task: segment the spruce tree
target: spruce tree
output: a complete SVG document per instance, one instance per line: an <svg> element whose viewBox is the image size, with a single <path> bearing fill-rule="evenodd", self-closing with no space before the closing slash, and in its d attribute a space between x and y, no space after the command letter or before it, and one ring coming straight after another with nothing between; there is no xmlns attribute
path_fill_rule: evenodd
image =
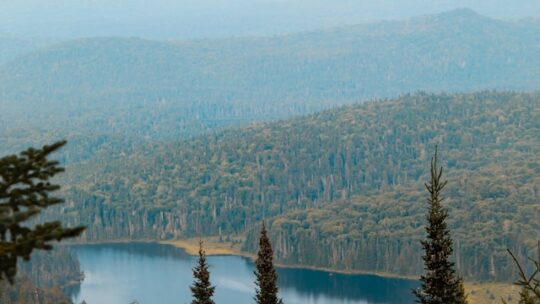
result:
<svg viewBox="0 0 540 304"><path fill-rule="evenodd" d="M256 279L256 291L255 300L257 304L283 304L282 300L278 298L277 274L273 264L273 251L270 240L269 240L264 222L263 221L259 242L259 249L256 261L255 260L256 269L255 273Z"/></svg>
<svg viewBox="0 0 540 304"><path fill-rule="evenodd" d="M50 180L59 173L64 171L57 161L48 160L49 155L65 145L66 141L61 141L39 149L30 148L17 155L6 156L0 159L0 280L7 279L12 284L17 270L17 259L29 260L33 250L37 249L48 250L52 249L51 242L78 236L83 232L84 227L66 228L58 221L47 222L32 227L25 222L35 217L45 208L62 203L62 199L51 194L60 189L59 185L53 184Z"/></svg>
<svg viewBox="0 0 540 304"><path fill-rule="evenodd" d="M456 276L454 263L450 261L453 250L453 242L446 224L446 220L448 216L448 212L441 204L443 200L441 193L448 182L442 180L443 168L437 169L437 148L431 162L431 180L425 186L430 195L428 202L427 224L426 228L427 238L421 242L423 249L425 252L423 258L425 266L426 274L421 276L421 288L414 291L418 303L427 304L458 304L467 303L466 296L464 291L462 279Z"/></svg>
<svg viewBox="0 0 540 304"><path fill-rule="evenodd" d="M206 261L206 255L204 250L202 240L200 244L198 264L193 268L194 284L190 287L193 297L192 304L214 304L212 297L216 288L210 284L210 274L208 269L208 265Z"/></svg>

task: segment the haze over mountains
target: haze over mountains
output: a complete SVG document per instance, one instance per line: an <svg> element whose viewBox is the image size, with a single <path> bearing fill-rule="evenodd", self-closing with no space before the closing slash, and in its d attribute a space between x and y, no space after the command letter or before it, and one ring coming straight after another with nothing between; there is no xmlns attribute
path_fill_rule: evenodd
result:
<svg viewBox="0 0 540 304"><path fill-rule="evenodd" d="M465 91L490 89L530 90L539 88L540 50L540 29L535 22L505 22L481 16L469 10L457 10L437 15L420 17L406 21L382 22L266 38L248 38L162 42L131 38L93 38L72 40L27 52L2 65L0 71L0 103L11 120L0 124L6 142L12 132L17 132L18 144L10 145L13 150L34 143L31 132L46 123L45 134L72 139L73 130L83 137L90 132L94 135L160 139L177 139L228 125L283 118L310 113L333 106L418 91ZM48 141L48 136L40 132L41 140ZM38 107L40 111L26 111ZM26 44L19 49L30 49Z"/></svg>
<svg viewBox="0 0 540 304"><path fill-rule="evenodd" d="M436 1L410 0L357 1L345 0L219 0L156 0L152 1L140 0L50 0L45 2L38 0L5 0L0 2L0 36L12 36L26 38L42 37L63 39L102 36L141 37L153 39L175 39L208 38L271 35L347 25L386 19L404 19L425 14L434 14L462 7L473 9L483 15L504 19L516 19L540 15L540 4L534 0L514 0L510 2L501 0L440 0Z"/></svg>

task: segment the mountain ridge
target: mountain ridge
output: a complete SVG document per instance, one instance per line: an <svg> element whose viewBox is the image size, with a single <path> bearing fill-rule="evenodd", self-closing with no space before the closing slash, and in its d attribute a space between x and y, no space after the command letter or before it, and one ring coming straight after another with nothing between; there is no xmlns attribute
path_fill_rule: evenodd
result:
<svg viewBox="0 0 540 304"><path fill-rule="evenodd" d="M266 121L303 115L346 104L373 99L394 97L409 92L463 92L487 89L510 90L532 90L540 88L540 27L524 25L518 22L505 22L483 17L466 18L470 12L456 11L447 16L436 17L448 23L459 20L455 26L442 26L426 17L409 21L396 21L268 38L244 38L172 42L158 42L136 38L106 38L84 39L47 47L4 64L0 70L0 104L9 120L5 120L4 135L9 138L9 129L23 130L28 133L37 128L54 137L72 138L75 130L84 136L94 133L110 137L122 135L132 138L150 138L158 140L175 140L234 125L243 125L256 121ZM36 140L30 134L17 143L2 141L4 147L19 147L35 144Z"/></svg>

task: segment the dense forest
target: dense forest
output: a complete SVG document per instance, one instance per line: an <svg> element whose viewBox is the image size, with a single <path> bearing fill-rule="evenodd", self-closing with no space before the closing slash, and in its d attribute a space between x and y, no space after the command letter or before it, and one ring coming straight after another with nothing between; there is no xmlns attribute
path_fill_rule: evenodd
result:
<svg viewBox="0 0 540 304"><path fill-rule="evenodd" d="M218 276L213 284L202 241L206 236L212 250L255 257L256 302L280 304L274 263L305 268L406 276L422 286L413 292L419 299L448 285L442 294L466 296L463 282L498 282L493 289L518 279L522 300L531 290L537 297L540 281L526 277L540 262L526 258L540 255L540 19L500 20L485 17L465 8L446 13L260 37L249 36L221 38L227 28L203 39L161 41L120 35L75 38L70 34L47 37L16 36L0 29L0 157L34 146L57 143L2 158L0 180L0 303L69 303L80 292L84 274L73 250L78 244L105 243L128 242L125 252L151 256L177 257L185 253L166 246L147 249L136 241L186 240L169 243L188 244L199 238L199 265L193 268L194 283L190 289L196 303L212 303L215 286L225 286ZM191 31L193 37L222 22L225 18ZM102 23L92 30L126 33ZM256 29L252 32L275 33L283 25ZM66 143L70 143L49 161L46 156ZM243 20L238 24L261 24L271 10L261 20ZM63 239L78 237L74 243L59 245ZM296 28L309 29L314 25L297 23ZM141 37L167 37L165 32ZM344 291L344 284L326 293ZM438 164L445 169L441 183ZM292 285L292 276L281 285ZM305 279L294 286L311 284ZM15 29L14 17L7 21Z"/></svg>
<svg viewBox="0 0 540 304"><path fill-rule="evenodd" d="M419 17L404 21L381 22L263 38L239 38L180 41L155 41L133 38L89 38L58 42L31 42L8 39L0 43L4 63L0 65L0 105L4 115L0 116L0 151L13 153L31 145L38 146L62 137L72 142L63 155L71 162L86 160L97 153L120 154L145 141L177 140L230 125L244 125L253 121L266 121L311 113L335 106L378 98L395 97L399 94L418 91L466 91L486 89L536 89L540 83L539 68L540 27L534 22L503 21L487 18L468 10L458 10L436 15Z"/></svg>
<svg viewBox="0 0 540 304"><path fill-rule="evenodd" d="M60 178L67 203L45 215L49 218L60 218L72 225L88 225L85 240L166 239L207 235L244 238L243 250L254 252L259 221L267 219L278 262L348 270L382 271L415 276L422 271L419 242L423 231L425 164L437 143L450 183L446 193L457 266L467 279L512 280L516 271L503 250L507 247L524 259L539 238L540 150L540 93L493 92L458 93L485 89L534 90L540 86L540 26L536 20L500 21L480 16L469 10L456 11L402 21L383 22L262 38L237 38L182 41L154 41L135 38L89 38L66 41L33 41L4 37L0 41L0 155L66 138L70 144L58 156L68 171Z"/></svg>
<svg viewBox="0 0 540 304"><path fill-rule="evenodd" d="M124 155L121 161L106 156L71 166L70 182L64 193L69 201L61 207L62 219L68 223L88 225L85 238L89 240L125 239L167 239L205 235L246 236L244 250L254 251L254 236L262 219L268 219L277 258L279 262L353 270L385 271L407 275L419 274L422 269L419 241L423 234L425 199L422 183L426 180L426 161L438 143L449 186L444 195L450 212L449 225L456 241L455 254L457 266L467 279L508 280L515 278L514 268L504 251L508 247L521 257L527 255L539 237L540 198L540 93L519 93L482 92L467 94L419 94L343 107L300 118L271 123L263 123L198 137L172 144L153 144Z"/></svg>

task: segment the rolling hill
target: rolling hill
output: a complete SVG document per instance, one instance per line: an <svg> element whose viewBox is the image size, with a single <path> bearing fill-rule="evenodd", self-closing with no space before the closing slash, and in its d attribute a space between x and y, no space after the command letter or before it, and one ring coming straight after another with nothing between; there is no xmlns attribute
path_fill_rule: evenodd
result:
<svg viewBox="0 0 540 304"><path fill-rule="evenodd" d="M245 236L244 250L254 250L253 234L262 219L268 219L278 260L287 263L350 270L383 271L414 276L422 271L421 256L418 240L423 236L425 198L423 184L427 179L430 154L438 143L449 186L445 194L450 214L450 226L456 241L456 258L458 266L467 279L504 280L512 277L514 269L503 250L510 247L522 257L529 253L540 236L540 227L536 219L540 217L540 94L486 92L465 94L419 94L343 107L299 118L232 129L175 143L149 145L117 159L104 155L89 162L70 167L67 176L69 187L65 189L69 202L62 210L62 220L89 225L85 236L88 240L131 239L166 239L204 235Z"/></svg>
<svg viewBox="0 0 540 304"><path fill-rule="evenodd" d="M409 92L467 91L488 89L531 90L540 88L540 29L535 22L501 21L484 17L469 10L457 10L437 15L419 17L404 21L390 21L263 38L235 38L160 42L134 38L90 38L67 41L24 54L0 66L0 106L4 115L0 118L1 144L12 152L27 145L41 143L51 138L65 137L77 141L94 136L129 138L113 149L146 139L159 140L175 140L232 125L244 125L253 121L267 121L311 113L335 106L371 99L393 97ZM17 137L16 144L9 139Z"/></svg>

